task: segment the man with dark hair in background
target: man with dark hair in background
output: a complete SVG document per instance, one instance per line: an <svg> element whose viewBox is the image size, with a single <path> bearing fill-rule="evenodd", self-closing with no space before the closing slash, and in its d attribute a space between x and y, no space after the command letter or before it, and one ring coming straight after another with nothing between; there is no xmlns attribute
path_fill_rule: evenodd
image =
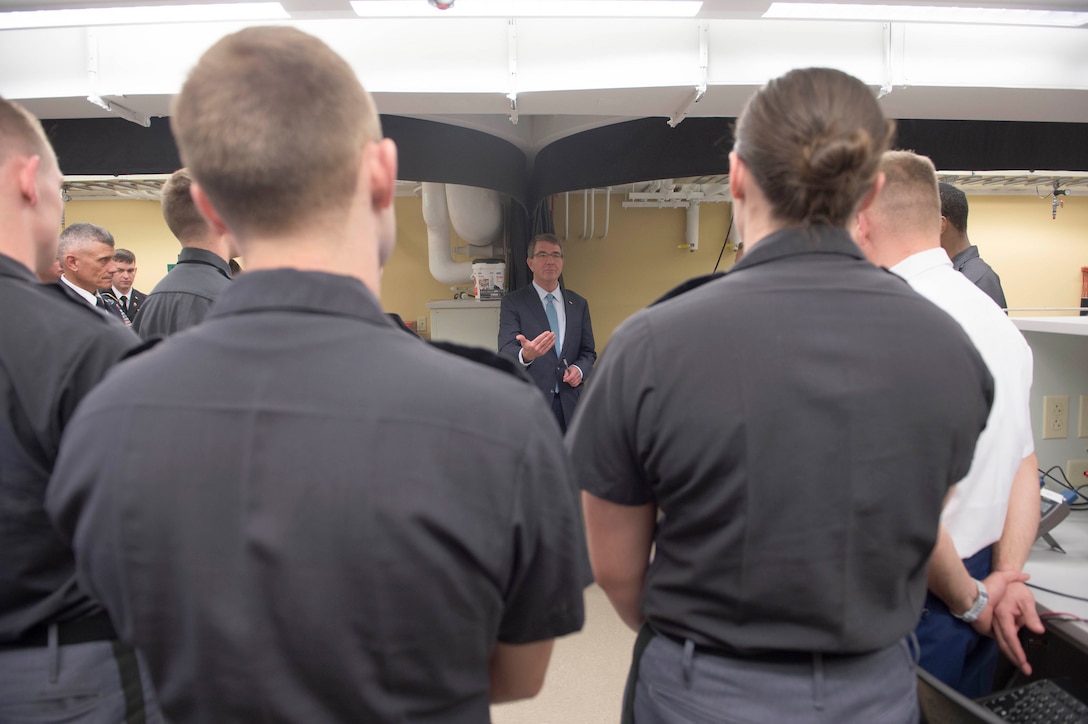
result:
<svg viewBox="0 0 1088 724"><path fill-rule="evenodd" d="M246 272L223 291L202 323L128 362L87 399L71 425L53 480L48 508L59 528L73 535L79 569L130 640L146 655L166 714L173 723L236 721L473 723L489 721L489 703L532 696L541 688L555 637L578 630L583 623L584 537L568 459L540 396L524 381L440 351L395 328L380 306L381 269L394 249L397 147L382 137L378 112L350 65L318 39L288 27L258 27L228 35L210 48L195 66L175 102L171 122L182 159L192 173L191 197L216 234L231 234L246 258ZM466 426L464 416L484 403L490 410Z"/></svg>
<svg viewBox="0 0 1088 724"><path fill-rule="evenodd" d="M970 243L967 233L968 203L964 192L947 183L939 183L942 221L941 225L940 242L950 258L955 269L963 274L990 297L1001 309L1007 309L1007 304L999 277L989 264L980 257L978 248Z"/></svg>
<svg viewBox="0 0 1088 724"><path fill-rule="evenodd" d="M0 306L5 311L0 320L0 630L0 722L139 722L160 720L146 675L141 677L134 650L118 641L111 619L78 581L72 551L45 514L46 489L63 433L76 406L119 358L140 343L136 336L94 309L81 295L74 304L63 296L60 285L40 285L34 274L45 274L56 257L63 206L60 193L62 177L54 153L37 120L19 105L0 99ZM97 251L89 254L91 283L110 258ZM81 251L71 252L79 257L79 276L86 270ZM117 448L112 440L103 444L111 451Z"/></svg>
<svg viewBox="0 0 1088 724"><path fill-rule="evenodd" d="M229 263L237 253L234 240L227 231L211 227L196 208L190 194L192 179L188 169L182 168L174 173L163 186L161 197L162 213L169 228L182 245L177 263L153 289L145 301L134 328L143 339L166 337L197 324L203 320L215 299L227 288L233 278Z"/></svg>
<svg viewBox="0 0 1088 724"><path fill-rule="evenodd" d="M134 253L127 249L118 248L114 250L113 262L112 286L101 290L102 295L113 299L131 322L133 320L147 295L133 288L136 272L136 259Z"/></svg>

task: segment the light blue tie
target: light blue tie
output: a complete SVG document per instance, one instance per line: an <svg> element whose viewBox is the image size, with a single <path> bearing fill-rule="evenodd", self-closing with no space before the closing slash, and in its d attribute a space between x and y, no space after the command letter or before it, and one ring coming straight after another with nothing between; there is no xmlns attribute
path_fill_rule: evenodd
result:
<svg viewBox="0 0 1088 724"><path fill-rule="evenodd" d="M545 296L545 309L551 330L555 334L556 340L553 349L558 359L560 353L559 326L558 317L554 302L556 298L550 293ZM553 391L557 394L559 391L558 380Z"/></svg>
<svg viewBox="0 0 1088 724"><path fill-rule="evenodd" d="M556 335L556 341L553 350L558 358L560 355L560 330L557 312L554 304L555 300L554 294L548 293L545 298L545 309L551 330Z"/></svg>

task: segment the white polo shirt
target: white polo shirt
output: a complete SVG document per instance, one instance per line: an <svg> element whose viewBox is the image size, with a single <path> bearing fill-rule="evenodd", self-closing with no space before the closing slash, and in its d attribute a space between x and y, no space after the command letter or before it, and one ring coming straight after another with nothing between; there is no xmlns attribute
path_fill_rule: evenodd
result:
<svg viewBox="0 0 1088 724"><path fill-rule="evenodd" d="M986 428L979 437L969 473L955 488L942 514L941 522L950 533L960 558L967 558L1001 538L1012 482L1021 461L1034 451L1029 402L1033 371L1032 352L1022 334L994 301L954 268L945 251L938 247L911 256L890 269L906 280L917 291L952 316L963 328L980 353L995 381L994 399Z"/></svg>

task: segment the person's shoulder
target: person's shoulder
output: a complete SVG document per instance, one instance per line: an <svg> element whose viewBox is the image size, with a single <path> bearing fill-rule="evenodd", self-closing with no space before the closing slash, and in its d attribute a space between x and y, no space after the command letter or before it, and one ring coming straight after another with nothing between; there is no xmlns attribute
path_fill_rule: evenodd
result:
<svg viewBox="0 0 1088 724"><path fill-rule="evenodd" d="M563 292L564 296L568 302L587 303L587 300L583 296L572 290L566 287L563 287Z"/></svg>
<svg viewBox="0 0 1088 724"><path fill-rule="evenodd" d="M650 304L650 306L656 306L690 292L725 276L726 272L716 272L711 274L698 276L689 279L674 287Z"/></svg>
<svg viewBox="0 0 1088 724"><path fill-rule="evenodd" d="M526 300L536 296L535 289L531 283L515 290L505 293L500 301L505 304L522 303Z"/></svg>
<svg viewBox="0 0 1088 724"><path fill-rule="evenodd" d="M45 284L33 286L34 305L43 318L42 327L58 338L62 337L75 347L82 345L100 346L110 350L127 350L139 344L139 338L127 328L81 300L72 299L68 292L58 284Z"/></svg>
<svg viewBox="0 0 1088 724"><path fill-rule="evenodd" d="M499 372L528 385L533 385L532 380L525 371L524 366L516 363L509 359L489 350L479 347L464 345L452 342L439 340L427 342L430 346L445 353Z"/></svg>

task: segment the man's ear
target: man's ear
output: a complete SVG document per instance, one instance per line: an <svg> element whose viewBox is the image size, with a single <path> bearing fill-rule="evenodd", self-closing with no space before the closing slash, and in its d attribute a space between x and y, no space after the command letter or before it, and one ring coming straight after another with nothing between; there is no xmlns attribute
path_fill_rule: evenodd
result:
<svg viewBox="0 0 1088 724"><path fill-rule="evenodd" d="M190 186L190 194L195 206L211 227L217 234L222 235L230 232L221 217L215 209L200 185L194 179Z"/></svg>
<svg viewBox="0 0 1088 724"><path fill-rule="evenodd" d="M746 193L745 188L748 170L746 165L734 151L729 152L729 188L731 195L734 199L743 199Z"/></svg>
<svg viewBox="0 0 1088 724"><path fill-rule="evenodd" d="M857 212L856 219L856 226L853 235L855 242L860 245L864 242L868 242L870 229L869 209Z"/></svg>
<svg viewBox="0 0 1088 724"><path fill-rule="evenodd" d="M397 178L398 157L396 145L392 139L386 138L371 144L364 154L368 168L371 198L375 208L379 210L385 209L393 204L395 197L395 186Z"/></svg>
<svg viewBox="0 0 1088 724"><path fill-rule="evenodd" d="M19 190L28 203L35 207L38 203L39 197L37 183L37 176L41 162L41 156L34 155L17 159L18 169L17 175Z"/></svg>
<svg viewBox="0 0 1088 724"><path fill-rule="evenodd" d="M872 187L863 197L858 207L858 213L862 212L869 208L885 185L887 175L883 172L879 172Z"/></svg>
<svg viewBox="0 0 1088 724"><path fill-rule="evenodd" d="M944 236L946 232L948 221L946 217L942 215L940 218L941 219L940 228L940 236Z"/></svg>

